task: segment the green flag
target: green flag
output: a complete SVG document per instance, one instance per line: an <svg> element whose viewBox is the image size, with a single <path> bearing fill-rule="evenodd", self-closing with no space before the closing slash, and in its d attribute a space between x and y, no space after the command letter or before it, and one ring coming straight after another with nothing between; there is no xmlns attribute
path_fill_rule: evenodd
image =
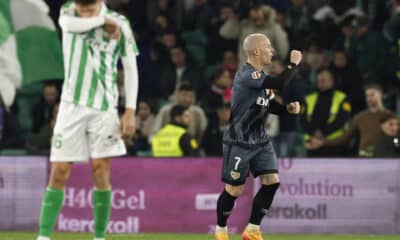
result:
<svg viewBox="0 0 400 240"><path fill-rule="evenodd" d="M7 84L7 87L14 86L15 88L42 80L59 78L62 79L64 75L63 72L62 53L61 46L54 24L48 14L49 8L43 0L0 0L0 80L0 89L5 88L1 85ZM10 93L6 93L0 90L3 99L8 98Z"/></svg>

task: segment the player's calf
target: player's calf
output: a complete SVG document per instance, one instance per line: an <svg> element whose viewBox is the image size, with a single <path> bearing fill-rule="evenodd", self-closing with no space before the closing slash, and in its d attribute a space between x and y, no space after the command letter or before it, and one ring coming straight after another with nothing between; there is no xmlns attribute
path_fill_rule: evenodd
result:
<svg viewBox="0 0 400 240"><path fill-rule="evenodd" d="M273 199L276 192L279 187L280 183L275 183L271 185L262 185L255 197L253 202L253 206L251 216L249 222L251 224L257 226L259 226L263 217L270 208L272 204Z"/></svg>
<svg viewBox="0 0 400 240"><path fill-rule="evenodd" d="M235 200L243 193L244 189L244 185L236 186L231 185L227 184L224 190L220 195L217 202L217 224L215 234L215 238L218 240L228 240L228 237L227 220L229 217L234 206Z"/></svg>
<svg viewBox="0 0 400 240"><path fill-rule="evenodd" d="M94 225L94 230L95 240L99 239L104 239L107 225L109 221L111 210L111 199L112 191L111 193L110 174L110 159L97 159L92 161L92 165L93 179L95 187L92 198L93 203Z"/></svg>
<svg viewBox="0 0 400 240"><path fill-rule="evenodd" d="M109 190L111 189L110 178L110 160L108 159L97 159L92 161L92 168L93 180L95 188L99 190Z"/></svg>
<svg viewBox="0 0 400 240"><path fill-rule="evenodd" d="M69 177L71 167L70 163L62 162L52 164L51 174L48 187L46 190L42 203L40 218L39 227L39 240L48 240L54 229L56 222L57 218L62 207L63 202L64 198L64 188Z"/></svg>

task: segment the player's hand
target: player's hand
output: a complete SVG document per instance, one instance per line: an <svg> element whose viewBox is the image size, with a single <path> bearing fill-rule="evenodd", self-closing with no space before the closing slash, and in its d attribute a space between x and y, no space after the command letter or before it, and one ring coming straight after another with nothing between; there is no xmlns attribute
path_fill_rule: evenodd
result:
<svg viewBox="0 0 400 240"><path fill-rule="evenodd" d="M121 119L121 132L123 137L128 138L132 137L134 134L136 130L135 113L136 112L132 109L126 109Z"/></svg>
<svg viewBox="0 0 400 240"><path fill-rule="evenodd" d="M290 55L290 62L296 64L294 65L298 65L301 61L302 59L302 55L301 51L295 50L291 50Z"/></svg>
<svg viewBox="0 0 400 240"><path fill-rule="evenodd" d="M104 27L105 31L109 34L109 38L112 39L119 40L121 36L121 32L118 23L111 19L107 17L105 19Z"/></svg>
<svg viewBox="0 0 400 240"><path fill-rule="evenodd" d="M287 111L292 114L296 114L300 113L300 111L301 107L299 102L297 100L296 102L292 102L288 104L287 104L286 108L287 106Z"/></svg>

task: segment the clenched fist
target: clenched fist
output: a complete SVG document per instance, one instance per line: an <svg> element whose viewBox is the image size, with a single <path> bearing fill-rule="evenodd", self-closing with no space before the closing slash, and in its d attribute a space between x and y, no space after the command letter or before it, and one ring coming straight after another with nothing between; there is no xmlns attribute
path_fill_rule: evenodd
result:
<svg viewBox="0 0 400 240"><path fill-rule="evenodd" d="M302 54L301 51L295 50L291 50L290 55L290 62L297 65L301 62L302 58Z"/></svg>
<svg viewBox="0 0 400 240"><path fill-rule="evenodd" d="M300 113L300 111L301 107L299 102L297 100L296 102L292 102L288 104L287 104L286 108L287 106L287 111L292 114L296 114Z"/></svg>

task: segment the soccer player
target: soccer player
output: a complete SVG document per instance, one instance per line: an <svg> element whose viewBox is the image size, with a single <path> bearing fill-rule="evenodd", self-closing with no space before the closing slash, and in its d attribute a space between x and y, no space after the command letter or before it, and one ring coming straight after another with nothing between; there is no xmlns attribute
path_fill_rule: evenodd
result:
<svg viewBox="0 0 400 240"><path fill-rule="evenodd" d="M215 240L228 240L227 220L233 208L235 201L243 192L245 181L250 171L254 177L259 177L262 185L255 197L249 222L242 235L243 240L263 240L260 228L260 222L272 204L273 198L279 186L278 165L274 149L265 129L264 121L268 113L281 114L297 114L301 111L299 102L292 102L285 106L281 105L273 100L274 94L272 89L283 89L293 77L296 71L296 67L300 62L302 58L301 52L292 49L290 56L290 63L282 73L275 77L270 76L262 70L270 63L274 50L268 38L264 34L256 33L247 36L242 44L247 56L247 63L238 70L233 83L230 126L224 135L222 180L226 183L224 191L220 194L217 204L217 224L215 234Z"/></svg>
<svg viewBox="0 0 400 240"><path fill-rule="evenodd" d="M128 19L112 11L108 10L103 0L72 0L62 6L59 21L63 34L63 48L65 71L65 78L59 112L54 131L50 160L52 162L49 182L43 200L40 218L40 228L38 240L49 240L62 206L64 195L64 188L70 175L71 163L78 162L86 162L91 159L94 188L92 199L93 205L95 239L100 240L104 239L106 228L108 224L111 208L110 157L124 155L126 151L122 138L124 136L131 136L135 130L135 114L138 86L138 78L136 60L138 52ZM117 83L117 62L120 57L124 67L126 104L120 124L116 108L118 96Z"/></svg>

